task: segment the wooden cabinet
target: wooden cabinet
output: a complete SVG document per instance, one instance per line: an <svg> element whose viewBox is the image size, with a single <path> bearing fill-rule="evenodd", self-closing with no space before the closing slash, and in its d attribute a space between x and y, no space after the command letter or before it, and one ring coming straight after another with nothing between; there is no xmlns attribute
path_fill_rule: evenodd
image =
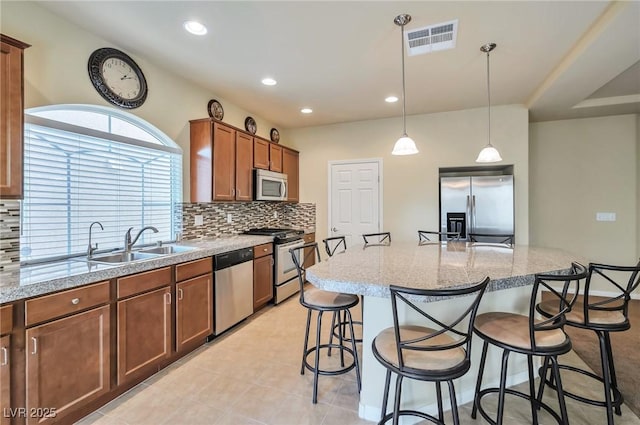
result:
<svg viewBox="0 0 640 425"><path fill-rule="evenodd" d="M210 119L190 121L191 152L190 156L191 172L191 202L229 201L238 200L251 200L253 196L252 187L253 143L251 137L230 127Z"/></svg>
<svg viewBox="0 0 640 425"><path fill-rule="evenodd" d="M58 420L66 414L109 391L110 387L110 306L106 305L88 311L26 329L26 392L27 424L49 422L44 416L55 408L55 419Z"/></svg>
<svg viewBox="0 0 640 425"><path fill-rule="evenodd" d="M254 269L253 298L254 312L268 303L273 297L274 284L273 273L273 243L268 243L254 247Z"/></svg>
<svg viewBox="0 0 640 425"><path fill-rule="evenodd" d="M283 148L277 144L271 143L269 145L269 159L270 163L269 170L276 172L283 172L282 165L283 155L282 157Z"/></svg>
<svg viewBox="0 0 640 425"><path fill-rule="evenodd" d="M253 170L253 153L254 143L252 137L240 132L236 132L235 184L235 200L242 201L251 201L253 198L253 178L252 174Z"/></svg>
<svg viewBox="0 0 640 425"><path fill-rule="evenodd" d="M24 111L23 88L23 51L28 45L5 35L0 35L0 173L0 198L9 199L21 199L23 195L23 131Z"/></svg>
<svg viewBox="0 0 640 425"><path fill-rule="evenodd" d="M176 266L176 299L176 351L181 352L204 342L205 338L213 333L213 289L212 258L205 258Z"/></svg>
<svg viewBox="0 0 640 425"><path fill-rule="evenodd" d="M12 305L0 307L0 425L8 425L11 423L10 416L4 413L11 407L11 344L10 346L11 338L9 334L13 329Z"/></svg>
<svg viewBox="0 0 640 425"><path fill-rule="evenodd" d="M305 269L315 264L316 260L316 254L314 253L312 248L305 248L304 257L304 261L303 265ZM315 233L306 233L303 237L305 244L315 242Z"/></svg>
<svg viewBox="0 0 640 425"><path fill-rule="evenodd" d="M269 156L270 146L272 144L265 140L255 137L254 138L254 168L264 169L269 170Z"/></svg>
<svg viewBox="0 0 640 425"><path fill-rule="evenodd" d="M126 382L155 372L160 362L170 357L171 353L171 312L172 308L171 281L171 267L165 268L117 279L118 297L129 296L131 297L117 301L117 376L119 385Z"/></svg>
<svg viewBox="0 0 640 425"><path fill-rule="evenodd" d="M282 172L288 176L288 194L287 200L291 202L299 202L299 153L287 148L282 148L283 151L282 156Z"/></svg>

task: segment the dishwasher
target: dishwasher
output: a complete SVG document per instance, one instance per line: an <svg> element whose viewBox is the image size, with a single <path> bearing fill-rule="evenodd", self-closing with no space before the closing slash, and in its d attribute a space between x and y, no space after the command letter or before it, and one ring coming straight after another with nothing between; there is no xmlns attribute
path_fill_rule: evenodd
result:
<svg viewBox="0 0 640 425"><path fill-rule="evenodd" d="M249 316L253 313L253 248L245 248L214 256L215 289L214 294L214 335L218 335Z"/></svg>

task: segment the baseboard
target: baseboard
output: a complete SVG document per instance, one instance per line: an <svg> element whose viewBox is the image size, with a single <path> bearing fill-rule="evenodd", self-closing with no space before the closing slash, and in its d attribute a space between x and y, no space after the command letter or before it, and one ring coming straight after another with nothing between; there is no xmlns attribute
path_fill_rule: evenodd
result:
<svg viewBox="0 0 640 425"><path fill-rule="evenodd" d="M359 409L359 417L366 420L371 421L378 422L380 418L380 414L381 406L376 406L364 405L360 402ZM456 395L458 407L474 400L475 388L469 388L461 392L456 386ZM528 381L528 371L524 371L507 377L507 387L509 387ZM428 413L437 417L438 408L436 403L431 403L433 404L420 406L412 409ZM410 425L422 421L422 418L412 417L400 417L400 425ZM491 382L484 382L482 388L499 387L499 378ZM443 402L444 411L448 411L451 408L448 396ZM388 409L394 405L390 393L390 399L388 405ZM447 390L443 390L443 396L447 394Z"/></svg>

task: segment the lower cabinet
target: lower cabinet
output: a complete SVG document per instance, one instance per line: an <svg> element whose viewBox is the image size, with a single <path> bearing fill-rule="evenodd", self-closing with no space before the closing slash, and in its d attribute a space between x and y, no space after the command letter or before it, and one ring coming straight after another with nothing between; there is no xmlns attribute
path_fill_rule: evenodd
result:
<svg viewBox="0 0 640 425"><path fill-rule="evenodd" d="M6 414L7 410L11 407L10 387L10 369L11 365L10 360L10 335L0 337L0 425L9 425L11 422L10 415Z"/></svg>
<svg viewBox="0 0 640 425"><path fill-rule="evenodd" d="M273 245L270 243L254 247L254 259L253 263L254 271L253 300L253 304L254 312L268 303L273 297L274 284L273 259Z"/></svg>
<svg viewBox="0 0 640 425"><path fill-rule="evenodd" d="M117 319L118 323L117 338L117 376L119 385L146 373L151 375L154 366L171 355L171 288L168 286L122 300L117 302Z"/></svg>
<svg viewBox="0 0 640 425"><path fill-rule="evenodd" d="M180 352L187 348L193 343L197 341L203 341L205 338L213 333L213 281L212 274L210 273L205 275L181 282L176 284L176 351Z"/></svg>
<svg viewBox="0 0 640 425"><path fill-rule="evenodd" d="M27 424L50 422L48 417L57 419L110 390L110 306L106 305L98 308L30 328L26 330L26 400Z"/></svg>

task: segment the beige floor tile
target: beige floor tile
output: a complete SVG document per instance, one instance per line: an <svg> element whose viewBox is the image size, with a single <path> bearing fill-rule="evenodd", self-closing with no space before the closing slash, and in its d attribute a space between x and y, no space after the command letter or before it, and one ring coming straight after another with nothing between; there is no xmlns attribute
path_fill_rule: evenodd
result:
<svg viewBox="0 0 640 425"><path fill-rule="evenodd" d="M187 425L211 425L224 415L224 412L209 405L190 400L187 402L180 403L173 415L169 415L162 425L178 425L182 424Z"/></svg>
<svg viewBox="0 0 640 425"><path fill-rule="evenodd" d="M113 417L106 416L98 412L94 412L94 413L84 418L76 423L79 425L129 425L123 421Z"/></svg>
<svg viewBox="0 0 640 425"><path fill-rule="evenodd" d="M266 387L259 385L252 385L244 394L242 398L234 403L231 408L232 412L264 423L269 423L269 420L274 417L281 406L282 401L288 396L288 394L270 387Z"/></svg>
<svg viewBox="0 0 640 425"><path fill-rule="evenodd" d="M231 412L223 415L213 422L209 423L212 425L268 425L266 424L244 416Z"/></svg>
<svg viewBox="0 0 640 425"><path fill-rule="evenodd" d="M362 420L364 419L359 418L358 413L348 409L345 409L335 406L330 410L328 411L322 423L322 425L371 425L373 422Z"/></svg>
<svg viewBox="0 0 640 425"><path fill-rule="evenodd" d="M290 395L285 398L278 403L278 407L272 416L268 418L267 424L271 425L321 425L326 415L333 407L328 404L322 403L312 404L308 398Z"/></svg>

